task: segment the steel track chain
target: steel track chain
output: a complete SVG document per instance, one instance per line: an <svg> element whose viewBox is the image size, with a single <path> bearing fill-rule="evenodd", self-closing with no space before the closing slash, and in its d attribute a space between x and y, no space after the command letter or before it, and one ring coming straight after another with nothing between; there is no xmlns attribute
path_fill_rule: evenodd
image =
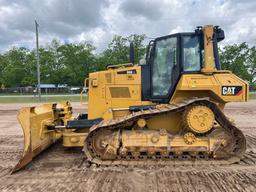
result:
<svg viewBox="0 0 256 192"><path fill-rule="evenodd" d="M212 164L217 165L231 164L239 161L242 157L245 152L246 148L246 141L244 136L242 132L232 123L228 119L217 105L209 100L209 98L196 98L194 99L186 100L182 102L175 104L158 105L156 109L152 109L144 111L135 112L131 114L118 119L110 120L104 120L98 124L91 127L88 135L85 141L84 149L83 150L89 161L94 164L107 166L111 165L126 166L134 165L138 166L149 165L193 165ZM193 156L189 154L184 156L185 155L153 156L133 156L131 153L128 157L124 158L121 156L114 160L101 160L100 155L96 154L91 144L93 137L98 133L103 130L111 130L111 131L120 129L120 127L126 127L132 124L140 118L148 118L160 114L164 113L181 111L186 109L186 107L197 104L204 105L208 106L215 114L215 118L219 125L232 136L233 145L232 149L225 149L226 154L229 156L227 159L221 160L217 160L212 157L208 156L204 154Z"/></svg>

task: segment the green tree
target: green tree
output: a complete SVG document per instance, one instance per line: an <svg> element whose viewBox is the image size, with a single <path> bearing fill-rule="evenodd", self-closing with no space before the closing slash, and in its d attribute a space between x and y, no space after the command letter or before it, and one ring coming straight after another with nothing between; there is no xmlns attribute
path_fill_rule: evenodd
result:
<svg viewBox="0 0 256 192"><path fill-rule="evenodd" d="M0 55L0 85L5 87L4 74L5 64L6 66L5 57L2 55Z"/></svg>
<svg viewBox="0 0 256 192"><path fill-rule="evenodd" d="M250 77L249 81L251 84L252 85L256 88L256 49L254 45L250 50L249 52L248 61L248 70Z"/></svg>
<svg viewBox="0 0 256 192"><path fill-rule="evenodd" d="M143 34L144 35L133 34L128 37L128 41L131 42L133 42L135 50L135 63L139 63L139 60L142 58L146 51L146 47L143 43L143 40L144 42L146 36Z"/></svg>
<svg viewBox="0 0 256 192"><path fill-rule="evenodd" d="M252 78L249 72L249 66L248 61L250 49L246 43L242 43L240 44L228 45L224 47L224 48L220 50L220 56L221 64L223 69L231 70L233 73L246 80L251 81L251 77Z"/></svg>
<svg viewBox="0 0 256 192"><path fill-rule="evenodd" d="M117 64L128 63L130 62L129 53L129 42L133 42L135 50L135 63L138 63L140 58L145 54L145 50L146 50L145 46L143 44L144 38L145 40L145 35L140 35L134 34L127 37L117 36L119 35L114 36L111 42L108 47L101 55L101 62L104 61L108 64Z"/></svg>
<svg viewBox="0 0 256 192"><path fill-rule="evenodd" d="M27 56L29 53L29 51L25 48L12 48L12 49L3 54L1 58L2 78L2 82L5 86L9 87L22 86L22 81L26 75L26 64Z"/></svg>
<svg viewBox="0 0 256 192"><path fill-rule="evenodd" d="M96 48L94 46L88 43L82 43L78 44L68 44L62 45L57 49L59 57L58 64L61 68L62 66L61 73L62 83L72 85L82 85L85 77L88 76L88 75L91 70L91 66L94 62L94 56L93 52Z"/></svg>

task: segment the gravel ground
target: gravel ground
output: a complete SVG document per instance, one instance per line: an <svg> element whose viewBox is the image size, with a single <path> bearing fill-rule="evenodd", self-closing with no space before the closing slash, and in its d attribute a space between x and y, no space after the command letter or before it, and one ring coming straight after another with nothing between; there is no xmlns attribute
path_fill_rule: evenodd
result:
<svg viewBox="0 0 256 192"><path fill-rule="evenodd" d="M22 131L16 119L16 115L19 108L23 106L34 105L32 104L0 104L0 191L107 191L207 191L256 191L256 100L246 103L236 103L228 104L225 113L230 117L234 119L238 127L243 131L246 136L247 142L247 151L243 160L237 164L221 166L177 166L153 168L151 167L141 168L135 167L98 167L92 166L87 163L82 151L78 148L72 149L65 149L58 143L50 147L40 155L30 164L24 169L15 174L10 175L10 171L17 162L22 152L23 142ZM82 106L78 103L73 103L74 112L77 113L84 111L87 106Z"/></svg>

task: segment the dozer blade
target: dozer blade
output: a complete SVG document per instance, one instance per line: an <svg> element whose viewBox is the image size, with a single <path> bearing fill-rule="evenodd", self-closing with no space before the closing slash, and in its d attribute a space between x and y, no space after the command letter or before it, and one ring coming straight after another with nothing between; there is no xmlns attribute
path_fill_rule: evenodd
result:
<svg viewBox="0 0 256 192"><path fill-rule="evenodd" d="M23 130L24 138L23 154L17 165L16 165L12 171L13 173L19 170L25 166L32 161L32 159L52 144L62 137L62 132L54 129L49 129L49 127L53 127L57 125L63 125L67 119L71 118L72 111L69 102L61 102L63 103L46 104L36 107L27 107L21 108L17 116Z"/></svg>

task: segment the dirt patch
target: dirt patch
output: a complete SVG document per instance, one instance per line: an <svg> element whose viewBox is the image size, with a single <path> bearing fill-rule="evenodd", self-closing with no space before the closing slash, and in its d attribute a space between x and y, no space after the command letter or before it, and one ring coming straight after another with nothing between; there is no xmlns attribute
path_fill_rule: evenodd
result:
<svg viewBox="0 0 256 192"><path fill-rule="evenodd" d="M53 145L40 155L30 164L23 170L15 174L10 175L11 168L17 163L18 159L22 152L23 139L22 132L16 119L17 109L23 106L30 106L34 104L0 104L0 191L99 191L256 191L256 101L251 101L247 103L238 103L228 104L225 113L235 121L238 127L243 131L246 136L247 142L247 151L243 160L237 164L221 166L179 166L140 167L98 167L88 164L80 148L66 149L62 147L61 142ZM78 113L86 111L86 106L82 106L78 103L73 103L74 112Z"/></svg>

